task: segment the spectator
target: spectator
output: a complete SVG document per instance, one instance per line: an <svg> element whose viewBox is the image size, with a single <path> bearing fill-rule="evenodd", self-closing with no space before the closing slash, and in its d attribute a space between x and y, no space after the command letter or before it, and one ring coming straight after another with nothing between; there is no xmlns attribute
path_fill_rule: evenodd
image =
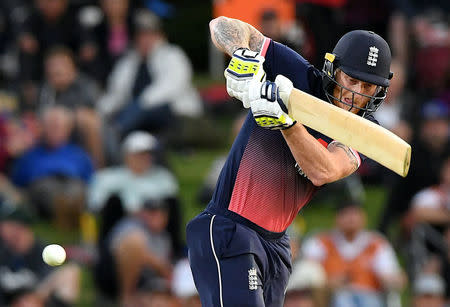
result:
<svg viewBox="0 0 450 307"><path fill-rule="evenodd" d="M36 89L36 82L41 80L43 74L42 63L43 55L52 47L56 45L65 45L75 52L79 46L79 37L80 27L77 13L70 8L68 0L33 0L34 6L32 10L21 25L19 31L17 38L20 52L20 77L24 82L24 96L28 97L27 103L30 103L37 97L33 97Z"/></svg>
<svg viewBox="0 0 450 307"><path fill-rule="evenodd" d="M411 87L415 88L415 95L427 100L431 98L430 96L442 90L445 85L446 74L450 66L450 31L448 15L450 8L448 1L432 0L427 1L421 0L403 1L397 0L392 2L397 6L392 25L392 36L393 53L398 55L399 59L406 61L405 66L412 70Z"/></svg>
<svg viewBox="0 0 450 307"><path fill-rule="evenodd" d="M450 224L450 156L447 156L443 163L440 173L440 181L438 185L432 186L419 191L412 199L412 211L416 222L428 224L439 227L445 226Z"/></svg>
<svg viewBox="0 0 450 307"><path fill-rule="evenodd" d="M83 9L85 22L82 22L83 28L83 33L82 44L80 50L80 55L83 71L87 72L103 85L105 84L107 75L116 62L127 50L130 47L133 34L132 13L129 0L100 0L101 10L93 6Z"/></svg>
<svg viewBox="0 0 450 307"><path fill-rule="evenodd" d="M99 101L98 106L101 113L108 118L118 131L119 135L123 136L136 129L144 129L153 132L167 132L168 127L174 129L174 121L172 115L192 117L198 116L203 111L198 93L191 84L192 70L189 60L180 48L167 42L158 17L150 12L142 10L137 13L134 20L136 29L133 48L115 65L109 80L106 93Z"/></svg>
<svg viewBox="0 0 450 307"><path fill-rule="evenodd" d="M390 15L392 12L392 1L382 0L376 2L368 0L346 0L340 16L340 22L343 29L344 33L352 30L363 29L373 31L383 37L387 37L387 30L388 22L385 22L390 19Z"/></svg>
<svg viewBox="0 0 450 307"><path fill-rule="evenodd" d="M130 214L139 210L143 202L148 199L157 200L165 200L169 202L170 211L169 232L171 236L174 250L177 255L181 248L181 224L180 209L178 199L178 182L172 173L166 168L159 164L157 160L158 148L158 140L148 132L136 131L129 134L123 141L122 150L124 161L123 165L102 169L95 174L88 190L88 203L89 211L101 216L102 225L100 229L100 241L122 215Z"/></svg>
<svg viewBox="0 0 450 307"><path fill-rule="evenodd" d="M311 59L313 51L310 44L308 35L303 28L299 24L293 23L283 25L275 9L267 9L262 12L260 20L259 29L266 37L269 37L275 41L279 42L288 46L304 56L307 59Z"/></svg>
<svg viewBox="0 0 450 307"><path fill-rule="evenodd" d="M168 204L163 201L155 201L149 200L144 202L142 208L132 215L124 218L112 228L106 239L106 250L101 255L97 265L96 281L103 293L111 297L118 295L125 307L136 301L140 291L157 291L169 289L172 270L171 260L172 256L170 237L165 230L168 222Z"/></svg>
<svg viewBox="0 0 450 307"><path fill-rule="evenodd" d="M390 130L403 139L409 142L412 136L412 128L410 127L409 120L411 115L407 114L407 111L411 106L407 104L411 97L407 97L407 93L405 91L405 84L407 80L406 71L398 60L395 59L391 64L391 69L394 74L394 76L390 83L390 86L384 102L377 111L376 118L383 127Z"/></svg>
<svg viewBox="0 0 450 307"><path fill-rule="evenodd" d="M401 229L406 232L401 235L408 235L411 228L411 221L404 215L408 210L413 195L423 188L437 184L439 181L439 175L444 159L449 156L450 150L449 119L450 111L448 104L441 100L432 100L424 104L421 109L422 115L422 120L417 136L413 138L411 144L414 152L412 158L409 172L407 178L396 177L389 187L388 198L383 212L381 216L379 229L384 233L388 232L391 222L400 216L402 220L401 223Z"/></svg>
<svg viewBox="0 0 450 307"><path fill-rule="evenodd" d="M296 10L298 19L302 20L311 33L310 36L309 43L312 47L312 54L308 59L310 63L316 67L322 67L324 62L323 59L324 54L333 48L340 36L344 33L341 21L342 11L342 7L346 4L347 0L324 0L320 1L310 0L304 1L296 1L297 5Z"/></svg>
<svg viewBox="0 0 450 307"><path fill-rule="evenodd" d="M309 259L305 259L303 254L301 252L302 240L302 236L304 232L305 224L303 217L299 215L288 228L286 232L289 236L292 260L292 271L286 291L285 304L284 306L306 306L325 307L327 302L326 283L326 274L321 264Z"/></svg>
<svg viewBox="0 0 450 307"><path fill-rule="evenodd" d="M422 274L414 281L413 288L413 307L446 307L445 301L444 290L445 287L444 282L440 276L433 274Z"/></svg>
<svg viewBox="0 0 450 307"><path fill-rule="evenodd" d="M141 131L135 131L126 136L122 144L122 150L124 163L122 165L103 169L97 172L94 177L89 188L89 196L88 201L90 210L94 212L99 212L104 206L107 200L113 195L118 195L123 204L124 208L127 213L131 213L137 211L145 199L154 199L159 200L171 197L177 197L178 189L178 184L176 179L170 171L155 161L158 148L158 141L154 136L147 132Z"/></svg>
<svg viewBox="0 0 450 307"><path fill-rule="evenodd" d="M397 291L402 289L405 283L405 278L397 261L395 253L390 244L380 234L365 229L366 223L366 218L363 208L357 203L348 201L340 203L335 220L335 229L315 236L305 243L302 250L306 259L317 261L322 264L327 275L328 285L333 293L331 305L336 307L343 306L347 307L354 306L384 306L383 299L383 294L393 290Z"/></svg>
<svg viewBox="0 0 450 307"><path fill-rule="evenodd" d="M39 213L44 217L53 217L57 226L64 228L78 227L79 215L84 206L84 198L85 188L93 173L93 166L88 154L76 145L70 143L70 136L73 129L74 115L67 109L61 106L53 106L44 110L42 114L42 141L33 147L15 162L12 174L13 183L27 190L32 204L36 205Z"/></svg>
<svg viewBox="0 0 450 307"><path fill-rule="evenodd" d="M406 141L410 143L413 131L411 124L413 121L413 114L416 107L414 104L415 101L410 92L405 89L405 85L407 80L406 72L399 60L395 59L391 62L391 71L395 74L391 80L389 90L386 95L386 99L377 110L375 117L383 127L391 131ZM385 186L389 186L389 184L393 179L389 177L398 176L391 172L384 167L374 161L370 160L361 167L358 172L362 177L364 183L372 183L381 184Z"/></svg>
<svg viewBox="0 0 450 307"><path fill-rule="evenodd" d="M295 288L289 289L286 293L285 298L284 307L313 307L317 306L314 302L313 296L310 289L306 288L305 289L301 288L297 288L293 287Z"/></svg>
<svg viewBox="0 0 450 307"><path fill-rule="evenodd" d="M293 270L287 287L284 307L322 307L326 306L324 298L325 298L326 273L321 265L315 261L304 259L297 259L297 261L293 263Z"/></svg>
<svg viewBox="0 0 450 307"><path fill-rule="evenodd" d="M138 301L139 304L136 306L151 307L179 307L179 304L177 298L169 291L153 291L153 292L146 294L141 295L141 300Z"/></svg>
<svg viewBox="0 0 450 307"><path fill-rule="evenodd" d="M24 209L3 203L0 208L0 302L9 306L70 306L76 303L79 295L80 285L80 269L75 264L66 264L58 268L53 268L44 263L42 259L42 254L45 244L35 235L30 227L31 219Z"/></svg>
<svg viewBox="0 0 450 307"><path fill-rule="evenodd" d="M9 173L11 161L20 156L33 145L35 138L31 132L22 121L14 116L0 116L0 172L5 174Z"/></svg>
<svg viewBox="0 0 450 307"><path fill-rule="evenodd" d="M411 218L414 224L412 230L408 253L408 266L412 280L425 267L429 267L429 262L435 258L439 261L438 272L444 279L446 283L450 286L450 276L448 273L450 266L449 247L446 241L446 233L450 228L450 156L448 156L442 167L439 185L426 188L420 191L413 197L410 212ZM450 292L447 292L447 297L450 297Z"/></svg>
<svg viewBox="0 0 450 307"><path fill-rule="evenodd" d="M176 297L180 299L181 307L201 307L200 297L195 286L193 278L188 259L186 258L178 260L174 267L173 273L172 286L172 290Z"/></svg>
<svg viewBox="0 0 450 307"><path fill-rule="evenodd" d="M103 144L101 134L101 122L100 117L95 108L95 103L99 93L94 81L85 75L78 72L73 54L71 50L62 46L56 46L49 50L45 59L45 65L46 78L40 90L38 101L38 109L54 105L61 105L71 110L75 115L75 128L81 143L95 161L95 165L100 168L104 165L103 152Z"/></svg>

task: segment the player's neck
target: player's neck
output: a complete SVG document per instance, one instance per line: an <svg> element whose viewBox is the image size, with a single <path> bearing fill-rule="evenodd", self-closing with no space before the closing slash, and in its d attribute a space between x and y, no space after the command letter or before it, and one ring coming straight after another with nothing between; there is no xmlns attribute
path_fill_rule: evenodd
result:
<svg viewBox="0 0 450 307"><path fill-rule="evenodd" d="M357 237L359 233L359 231L351 231L349 232L341 232L346 241L350 241L348 242L354 241Z"/></svg>

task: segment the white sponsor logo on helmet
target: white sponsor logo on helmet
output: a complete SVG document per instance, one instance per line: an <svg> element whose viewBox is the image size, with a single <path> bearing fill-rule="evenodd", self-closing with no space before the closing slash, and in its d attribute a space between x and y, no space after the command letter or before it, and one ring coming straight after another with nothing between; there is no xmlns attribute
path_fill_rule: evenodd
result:
<svg viewBox="0 0 450 307"><path fill-rule="evenodd" d="M369 48L369 52L367 61L367 65L375 67L377 64L378 53L379 49L374 46L373 46Z"/></svg>

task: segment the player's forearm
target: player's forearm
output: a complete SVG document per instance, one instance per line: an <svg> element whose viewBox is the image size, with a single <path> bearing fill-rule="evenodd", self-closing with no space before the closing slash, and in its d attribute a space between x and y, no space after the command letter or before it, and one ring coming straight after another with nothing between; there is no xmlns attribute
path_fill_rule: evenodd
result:
<svg viewBox="0 0 450 307"><path fill-rule="evenodd" d="M311 180L314 185L318 186L338 180L352 173L357 168L357 164L354 168L343 156L343 152L335 152L333 153L319 143L313 136L309 134L305 127L297 122L292 128L281 131L295 159L307 177Z"/></svg>
<svg viewBox="0 0 450 307"><path fill-rule="evenodd" d="M264 38L262 34L251 25L236 19L229 18L222 16L212 20L209 25L212 41L217 48L231 56L233 52L240 48L248 48L254 51L259 51L262 45Z"/></svg>

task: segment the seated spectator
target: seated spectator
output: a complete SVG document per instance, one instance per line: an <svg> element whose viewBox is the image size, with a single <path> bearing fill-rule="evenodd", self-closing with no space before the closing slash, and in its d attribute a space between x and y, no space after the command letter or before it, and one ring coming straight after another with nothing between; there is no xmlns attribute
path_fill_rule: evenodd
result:
<svg viewBox="0 0 450 307"><path fill-rule="evenodd" d="M293 289L288 289L285 296L284 307L314 307L318 305L315 305L311 290L307 288L303 289L304 288L291 288Z"/></svg>
<svg viewBox="0 0 450 307"><path fill-rule="evenodd" d="M411 224L406 213L408 212L412 197L420 190L438 183L440 171L443 163L450 153L450 146L449 121L450 109L448 104L444 100L437 99L426 102L421 109L421 123L417 133L417 137L412 139L411 146L414 152L412 156L409 172L405 179L397 175L389 186L388 197L381 216L379 229L384 233L388 233L390 225L393 221L401 220L401 239L403 240L410 234Z"/></svg>
<svg viewBox="0 0 450 307"><path fill-rule="evenodd" d="M137 300L134 303L136 304L133 306L146 307L180 307L177 299L171 292L167 291L154 291L147 293L149 292L140 293Z"/></svg>
<svg viewBox="0 0 450 307"><path fill-rule="evenodd" d="M109 198L114 195L118 195L127 213L131 213L139 210L144 200L149 199L163 199L171 197L176 197L178 192L178 184L176 179L172 173L166 168L158 164L155 160L158 147L158 141L152 134L142 131L135 131L126 136L122 144L123 164L118 166L106 168L98 171L94 176L89 188L88 202L89 208L92 212L99 212L104 206Z"/></svg>
<svg viewBox="0 0 450 307"><path fill-rule="evenodd" d="M426 1L421 5L413 4L415 11L415 15L411 20L411 35L415 40L416 48L408 49L414 53L410 55L414 58L411 62L415 71L415 81L414 86L426 93L432 93L444 89L450 63L450 23L448 19L448 11L450 7L447 2L433 1Z"/></svg>
<svg viewBox="0 0 450 307"><path fill-rule="evenodd" d="M24 209L3 203L0 207L0 301L3 306L34 306L38 307L51 306L72 306L78 301L80 287L80 270L78 266L73 264L65 264L57 268L51 267L42 261L42 252L45 245L33 232L30 226L31 218Z"/></svg>
<svg viewBox="0 0 450 307"><path fill-rule="evenodd" d="M445 226L450 224L450 156L448 156L444 162L440 174L440 181L438 185L432 186L419 191L418 193L414 195L411 206L415 221L419 223L426 223L435 226Z"/></svg>
<svg viewBox="0 0 450 307"><path fill-rule="evenodd" d="M36 138L30 130L17 118L13 116L0 116L0 173L9 173L10 169L11 161L20 156L32 146Z"/></svg>
<svg viewBox="0 0 450 307"><path fill-rule="evenodd" d="M263 35L283 44L300 53L304 57L309 60L313 55L313 51L310 40L305 29L301 25L294 22L289 23L283 22L275 9L266 9L262 11L258 28Z"/></svg>
<svg viewBox="0 0 450 307"><path fill-rule="evenodd" d="M127 135L122 144L123 164L118 166L102 169L95 174L89 187L88 194L88 207L90 212L101 216L100 241L121 216L133 213L139 210L143 202L148 199L159 200L168 200L170 208L169 231L172 237L173 248L177 254L180 250L181 242L181 234L180 230L181 220L178 199L178 182L172 173L166 168L159 164L156 158L158 151L158 140L148 132L136 131Z"/></svg>
<svg viewBox="0 0 450 307"><path fill-rule="evenodd" d="M41 120L42 128L42 141L33 147L17 160L13 166L12 179L13 183L27 191L32 204L36 205L38 211L42 217L53 217L56 225L65 228L78 227L79 216L84 206L85 188L93 173L93 166L90 158L86 152L78 146L71 143L70 138L73 129L74 117L69 110L61 106L48 107L43 111Z"/></svg>
<svg viewBox="0 0 450 307"><path fill-rule="evenodd" d="M201 307L201 303L199 295L194 282L188 259L184 258L178 261L174 266L172 282L172 291L177 298L179 298L181 305L180 307Z"/></svg>
<svg viewBox="0 0 450 307"><path fill-rule="evenodd" d="M99 100L98 107L101 113L109 119L110 123L114 125L120 136L124 136L133 130L142 129L152 132L167 132L167 128L174 129L173 113L177 116L197 117L202 111L202 105L198 94L192 84L192 69L189 59L179 47L169 43L165 37L160 21L157 16L146 10L141 10L134 17L134 23L136 30L132 48L114 67L108 83L105 95Z"/></svg>
<svg viewBox="0 0 450 307"><path fill-rule="evenodd" d="M168 206L167 202L149 200L144 202L142 207L134 214L123 219L115 225L107 235L105 248L98 261L95 274L97 285L104 294L113 298L118 297L124 307L135 302L141 291L151 292L169 289L172 270L172 254L170 238L166 230L168 219Z"/></svg>
<svg viewBox="0 0 450 307"><path fill-rule="evenodd" d="M81 21L83 29L80 51L80 57L82 70L88 73L103 85L105 84L108 75L111 69L119 58L125 53L130 46L133 34L132 13L129 0L99 0L101 9L97 7L93 6L85 8L81 11Z"/></svg>
<svg viewBox="0 0 450 307"><path fill-rule="evenodd" d="M377 110L375 116L381 126L391 131L406 141L410 143L413 131L411 123L415 114L414 113L416 107L414 98L409 91L405 90L405 86L407 79L406 71L398 59L394 59L391 63L391 71L395 74L390 83L389 90L386 95L386 99ZM385 177L395 175L384 167L374 161L369 160L368 163L364 163L363 167L358 169L358 173L362 175L365 183L376 183L389 187L390 179Z"/></svg>
<svg viewBox="0 0 450 307"><path fill-rule="evenodd" d="M413 224L408 256L408 266L412 277L415 277L432 258L437 257L440 263L440 275L445 278L446 283L450 283L450 276L446 273L450 267L450 259L448 253L449 248L446 242L446 232L450 227L450 155L444 162L441 172L440 180L439 184L421 190L412 198L410 213L410 218ZM446 295L450 298L450 292Z"/></svg>
<svg viewBox="0 0 450 307"><path fill-rule="evenodd" d="M376 118L383 127L390 130L403 139L407 141L410 141L412 134L411 128L406 120L408 107L409 107L406 95L405 86L407 79L405 68L402 65L397 59L394 59L391 64L391 69L393 72L395 77L393 77L390 83L389 90L383 103L378 109L376 113Z"/></svg>
<svg viewBox="0 0 450 307"><path fill-rule="evenodd" d="M395 253L389 242L376 232L366 230L366 217L364 211L359 203L345 201L340 204L335 219L335 229L315 236L308 240L304 245L302 249L305 258L317 261L323 265L327 276L328 285L332 292L331 306L343 306L347 307L356 306L384 306L383 294L390 291L401 290L405 283L404 275L397 261Z"/></svg>
<svg viewBox="0 0 450 307"><path fill-rule="evenodd" d="M289 236L292 258L292 271L286 291L285 306L306 306L325 307L327 302L326 283L326 274L321 264L320 264L313 260L305 259L301 251L302 235L304 231L305 223L303 217L299 215L289 227L286 232Z"/></svg>
<svg viewBox="0 0 450 307"><path fill-rule="evenodd" d="M444 282L440 276L435 274L422 274L414 281L412 289L413 294L412 307L443 307L448 306L445 302L445 286Z"/></svg>
<svg viewBox="0 0 450 307"><path fill-rule="evenodd" d="M79 49L79 40L80 26L77 13L70 6L69 0L34 0L31 12L25 17L23 22L19 26L17 38L20 54L19 60L20 64L20 79L24 81L23 91L26 91L23 96L28 97L26 103L30 103L37 97L33 97L36 89L36 85L41 79L43 75L42 59L44 54L52 47L56 45L65 45L75 52Z"/></svg>
<svg viewBox="0 0 450 307"><path fill-rule="evenodd" d="M144 307L180 307L179 303L177 299L171 292L166 290L167 291L158 291L146 292L140 293L137 301L135 306Z"/></svg>
<svg viewBox="0 0 450 307"><path fill-rule="evenodd" d="M284 307L322 307L326 306L324 298L326 297L325 292L326 274L322 266L315 261L304 259L299 259L293 263L293 270L287 287Z"/></svg>
<svg viewBox="0 0 450 307"><path fill-rule="evenodd" d="M75 130L79 135L79 141L95 161L95 165L100 168L104 165L101 131L101 122L100 117L95 108L95 103L99 93L94 81L87 76L80 73L77 69L74 57L71 50L62 46L56 46L49 50L45 58L45 80L40 90L37 108L38 110L48 106L59 105L63 106L71 110L75 115Z"/></svg>

